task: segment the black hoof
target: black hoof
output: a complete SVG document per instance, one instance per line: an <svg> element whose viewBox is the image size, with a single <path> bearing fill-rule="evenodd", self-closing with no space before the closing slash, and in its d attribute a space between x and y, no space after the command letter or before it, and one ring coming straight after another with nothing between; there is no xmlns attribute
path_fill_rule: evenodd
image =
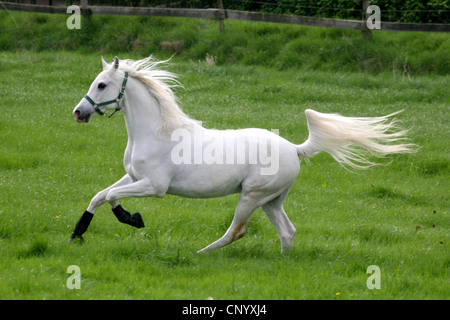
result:
<svg viewBox="0 0 450 320"><path fill-rule="evenodd" d="M137 228L144 228L145 226L142 218L139 212L132 214L131 217L134 223L133 226L135 226Z"/></svg>
<svg viewBox="0 0 450 320"><path fill-rule="evenodd" d="M82 243L84 242L84 238L82 236L86 231L94 215L86 210L80 218L78 222L77 222L74 230L69 240L69 242L75 242Z"/></svg>
<svg viewBox="0 0 450 320"><path fill-rule="evenodd" d="M132 215L121 207L119 204L117 207L112 209L113 212L119 221L137 228L142 228L144 227L144 223L140 214L141 213L136 213Z"/></svg>
<svg viewBox="0 0 450 320"><path fill-rule="evenodd" d="M85 240L84 239L81 235L72 234L68 241L70 243L84 243Z"/></svg>

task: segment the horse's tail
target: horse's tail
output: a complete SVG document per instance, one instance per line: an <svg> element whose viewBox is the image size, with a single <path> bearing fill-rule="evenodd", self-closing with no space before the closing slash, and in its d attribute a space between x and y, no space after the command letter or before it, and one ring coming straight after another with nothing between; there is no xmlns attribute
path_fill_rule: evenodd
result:
<svg viewBox="0 0 450 320"><path fill-rule="evenodd" d="M367 159L367 155L374 155L378 157L382 157L388 154L403 153L411 153L415 152L415 145L410 143L400 143L406 139L407 130L402 129L396 125L396 121L389 118L401 112L399 111L389 115L381 117L346 117L336 114L326 114L307 109L305 113L307 120L309 132L309 138L302 144L297 146L298 155L305 158L310 157L322 151L329 153L339 164L353 168L362 169L370 167L378 164Z"/></svg>

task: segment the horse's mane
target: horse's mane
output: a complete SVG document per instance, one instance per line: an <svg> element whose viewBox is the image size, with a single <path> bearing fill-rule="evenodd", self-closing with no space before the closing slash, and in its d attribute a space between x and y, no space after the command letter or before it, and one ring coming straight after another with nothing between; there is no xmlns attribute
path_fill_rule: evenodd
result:
<svg viewBox="0 0 450 320"><path fill-rule="evenodd" d="M161 115L161 124L159 130L161 132L170 133L179 128L196 121L185 114L178 105L177 100L172 88L181 86L176 74L163 70L158 69L158 65L168 62L169 60L156 61L152 56L139 60L120 60L119 69L128 72L130 76L141 81L148 89L150 93L159 103Z"/></svg>

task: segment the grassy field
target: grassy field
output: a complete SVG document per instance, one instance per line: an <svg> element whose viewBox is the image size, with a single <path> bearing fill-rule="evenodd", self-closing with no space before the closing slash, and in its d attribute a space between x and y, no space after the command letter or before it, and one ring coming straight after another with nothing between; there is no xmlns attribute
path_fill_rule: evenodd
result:
<svg viewBox="0 0 450 320"><path fill-rule="evenodd" d="M229 226L238 195L215 199L187 199L170 196L160 199L126 199L121 204L131 212L140 211L147 226L140 230L119 223L107 206L100 208L85 236L84 245L69 245L67 241L76 222L94 194L123 176L122 158L127 138L122 113L108 120L96 117L87 125L76 124L71 113L101 68L100 55L75 52L0 52L0 105L2 124L0 128L0 299L382 299L448 299L449 283L449 105L449 77L433 75L408 77L390 72L377 74L300 70L279 71L263 67L238 65L216 66L174 58L168 69L179 74L185 88L176 91L183 109L207 127L220 129L254 127L279 130L280 135L298 144L307 139L307 128L303 112L306 108L352 116L378 116L405 109L399 117L406 127L411 127L411 140L422 147L417 154L391 157L392 164L356 173L345 171L326 154L317 155L308 163L302 162L302 170L285 204L285 209L298 231L292 253L280 256L280 244L276 232L261 210L253 214L246 237L217 252L200 256L196 252L222 235ZM381 289L368 290L366 269L371 265L379 265L381 273ZM66 285L69 265L79 265L81 273L81 289L69 290ZM134 58L129 54L120 58Z"/></svg>

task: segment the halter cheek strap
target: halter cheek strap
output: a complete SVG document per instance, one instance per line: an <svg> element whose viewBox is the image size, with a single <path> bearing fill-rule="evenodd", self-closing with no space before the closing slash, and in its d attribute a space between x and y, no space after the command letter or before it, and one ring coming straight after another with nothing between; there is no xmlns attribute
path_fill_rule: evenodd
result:
<svg viewBox="0 0 450 320"><path fill-rule="evenodd" d="M104 116L108 118L112 117L115 113L121 110L120 105L121 102L123 98L124 93L128 79L128 73L129 72L125 71L125 75L123 80L121 89L117 98L113 100L106 101L106 102L97 103L95 102L87 95L84 97L87 101L93 105L94 109L99 115ZM117 107L114 112L110 115L109 116L105 115L105 113L101 111L99 107L111 104L114 104L112 103L117 103Z"/></svg>

